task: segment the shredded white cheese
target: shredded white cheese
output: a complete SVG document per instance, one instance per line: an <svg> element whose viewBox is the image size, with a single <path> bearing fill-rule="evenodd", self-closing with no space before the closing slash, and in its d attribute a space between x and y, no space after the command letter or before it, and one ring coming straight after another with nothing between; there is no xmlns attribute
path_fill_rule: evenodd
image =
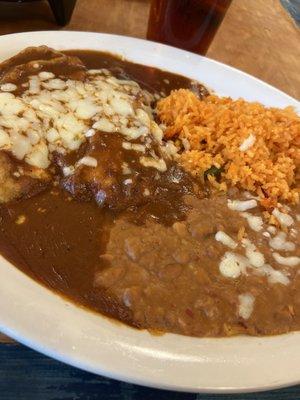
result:
<svg viewBox="0 0 300 400"><path fill-rule="evenodd" d="M293 218L289 215L281 212L276 208L275 207L272 213L272 214L278 221L281 225L286 226L291 226L294 222Z"/></svg>
<svg viewBox="0 0 300 400"><path fill-rule="evenodd" d="M263 236L267 238L270 238L271 236L272 235L268 232L266 231L262 233Z"/></svg>
<svg viewBox="0 0 300 400"><path fill-rule="evenodd" d="M94 136L96 132L95 130L91 128L90 130L89 128L85 134L85 137L89 138L90 137Z"/></svg>
<svg viewBox="0 0 300 400"><path fill-rule="evenodd" d="M239 277L245 270L247 265L247 260L243 257L234 253L230 252L226 252L221 260L220 264L219 265L219 269L222 275L225 277L234 279Z"/></svg>
<svg viewBox="0 0 300 400"><path fill-rule="evenodd" d="M96 159L94 157L86 156L82 158L78 161L79 166L81 164L86 166L93 167L97 167L98 163Z"/></svg>
<svg viewBox="0 0 300 400"><path fill-rule="evenodd" d="M44 169L47 168L50 164L50 162L48 156L48 149L45 143L40 141L37 145L32 148L30 152L26 155L25 160L27 163L33 166L39 165L41 169L42 168Z"/></svg>
<svg viewBox="0 0 300 400"><path fill-rule="evenodd" d="M247 191L246 191L243 193L246 198L248 199L252 199L259 200L259 197L254 195L251 193Z"/></svg>
<svg viewBox="0 0 300 400"><path fill-rule="evenodd" d="M123 162L121 167L122 169L122 174L124 175L128 175L132 172L130 168L126 162Z"/></svg>
<svg viewBox="0 0 300 400"><path fill-rule="evenodd" d="M256 139L255 135L251 134L241 143L240 147L239 145L239 150L243 152L247 151L252 147L256 140Z"/></svg>
<svg viewBox="0 0 300 400"><path fill-rule="evenodd" d="M74 166L67 166L63 167L63 173L65 177L66 175L66 177L71 175L73 174L75 170Z"/></svg>
<svg viewBox="0 0 300 400"><path fill-rule="evenodd" d="M258 271L262 274L267 276L268 280L268 282L272 284L279 283L284 285L288 285L290 282L289 278L286 275L286 274L281 271L275 269L268 264L266 264Z"/></svg>
<svg viewBox="0 0 300 400"><path fill-rule="evenodd" d="M281 256L279 253L275 252L274 251L273 256L276 262L282 265L289 266L297 266L299 263L300 265L300 257L295 256L285 257Z"/></svg>
<svg viewBox="0 0 300 400"><path fill-rule="evenodd" d="M12 92L18 89L17 85L8 83L0 86L0 150L10 151L18 160L24 160L34 166L41 168L46 168L50 165L51 153L56 152L66 153L78 149L82 143L98 131L122 134L129 143L133 140L146 137L150 143L155 141L162 151L171 149L162 143L162 131L155 122L151 113L150 105L154 97L135 82L128 80L117 79L104 69L100 69L95 73L90 73L85 81L78 81L70 79L59 78L51 72L43 71L29 77L28 82L22 83L22 93L17 96ZM164 160L140 160L145 165L151 166L161 171L167 169ZM136 151L145 152L145 147L141 144L133 144L132 149Z"/></svg>
<svg viewBox="0 0 300 400"><path fill-rule="evenodd" d="M0 147L3 149L7 149L5 148L9 147L10 143L10 138L8 134L3 130L0 127Z"/></svg>
<svg viewBox="0 0 300 400"><path fill-rule="evenodd" d="M162 159L156 159L149 157L143 156L141 157L140 158L140 162L143 166L147 167L151 167L155 168L160 171L163 172L167 170L167 167L165 161Z"/></svg>
<svg viewBox="0 0 300 400"><path fill-rule="evenodd" d="M288 235L284 232L280 231L281 232L278 232L276 236L275 236L269 240L269 244L273 249L277 250L290 251L294 251L296 247L294 243L286 240L287 236Z"/></svg>
<svg viewBox="0 0 300 400"><path fill-rule="evenodd" d="M287 285L291 282L284 271L276 270L272 266L268 264L264 264L264 256L258 252L255 246L250 242L250 246L248 242L246 250L247 258L235 253L230 252L226 252L221 261L219 265L220 272L224 277L234 279L238 278L241 274L245 274L248 272L247 269L252 268L255 274L266 276L270 284L274 284L279 283L285 285Z"/></svg>
<svg viewBox="0 0 300 400"><path fill-rule="evenodd" d="M242 217L246 218L247 221L250 228L255 231L258 232L262 230L263 226L263 221L261 217L257 216L255 216L247 212L242 212L241 215Z"/></svg>
<svg viewBox="0 0 300 400"><path fill-rule="evenodd" d="M249 319L252 313L253 312L255 299L253 295L249 293L245 293L238 296L239 301L238 312L239 316L243 318L244 319Z"/></svg>
<svg viewBox="0 0 300 400"><path fill-rule="evenodd" d="M234 249L237 247L237 243L228 235L224 232L222 231L218 231L215 235L215 239L223 244L228 247L232 249Z"/></svg>
<svg viewBox="0 0 300 400"><path fill-rule="evenodd" d="M5 83L0 86L0 90L4 92L12 92L16 90L17 88L18 87L14 84L10 83Z"/></svg>
<svg viewBox="0 0 300 400"><path fill-rule="evenodd" d="M292 228L290 230L290 234L292 238L296 238L298 233L296 229Z"/></svg>
<svg viewBox="0 0 300 400"><path fill-rule="evenodd" d="M48 80L53 78L56 76L51 72L43 71L39 73L38 76L42 82L43 81Z"/></svg>
<svg viewBox="0 0 300 400"><path fill-rule="evenodd" d="M97 130L110 133L116 131L116 127L108 118L104 117L103 117L98 120L98 121L94 123L92 127Z"/></svg>
<svg viewBox="0 0 300 400"><path fill-rule="evenodd" d="M250 240L246 238L242 239L242 243L245 248L246 257L247 257L251 265L256 268L259 268L263 266L265 262L264 256Z"/></svg>
<svg viewBox="0 0 300 400"><path fill-rule="evenodd" d="M274 235L275 233L276 235L277 229L274 227L276 226L268 226L267 229L267 231Z"/></svg>
<svg viewBox="0 0 300 400"><path fill-rule="evenodd" d="M145 153L145 146L141 144L139 144L128 142L123 142L122 145L123 148L127 150L132 150Z"/></svg>
<svg viewBox="0 0 300 400"><path fill-rule="evenodd" d="M236 211L240 211L241 212L257 207L257 201L254 199L242 201L243 200L231 200L229 198L227 204L229 209Z"/></svg>
<svg viewBox="0 0 300 400"><path fill-rule="evenodd" d="M185 150L188 151L190 150L191 146L189 140L185 138L182 138L181 141L183 145Z"/></svg>

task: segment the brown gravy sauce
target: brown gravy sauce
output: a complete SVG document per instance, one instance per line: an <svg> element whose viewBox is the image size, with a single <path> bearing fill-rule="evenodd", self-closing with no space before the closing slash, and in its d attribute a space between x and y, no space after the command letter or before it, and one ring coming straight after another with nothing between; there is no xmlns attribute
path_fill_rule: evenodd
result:
<svg viewBox="0 0 300 400"><path fill-rule="evenodd" d="M66 54L72 56L76 56L82 60L89 69L93 69L106 68L112 72L117 78L130 79L136 81L143 88L151 92L164 92L165 96L169 94L171 90L182 88L189 88L201 95L207 95L208 93L207 89L202 85L183 76L165 71L154 67L142 65L124 60L119 57L109 53L86 50L69 50L64 52Z"/></svg>
<svg viewBox="0 0 300 400"><path fill-rule="evenodd" d="M1 254L25 273L52 290L70 298L79 304L126 322L131 325L136 325L130 314L130 310L106 292L94 288L94 280L95 272L107 268L107 263L100 256L104 251L109 236L109 232L114 223L116 215L113 211L99 208L94 201L78 201L71 198L67 192L57 187L51 187L30 199L24 199L0 206L0 250ZM200 94L206 94L206 90L203 86L193 83L185 77L160 70L156 68L145 66L122 60L112 54L92 51L69 50L66 54L79 57L89 69L96 68L108 68L116 77L135 80L144 88L151 92L163 92L166 96L172 89L183 88L192 88ZM126 213L134 223L142 223L146 216L151 214L165 223L170 223L179 217L184 217L177 198L173 192L173 198L166 196L166 201L161 204L154 202L138 209L133 208ZM24 224L15 223L23 214L27 218ZM191 188L190 179L186 178L187 187L186 194ZM23 63L31 60L23 56L18 62Z"/></svg>
<svg viewBox="0 0 300 400"><path fill-rule="evenodd" d="M1 208L1 218L0 241L1 254L29 276L46 286L74 300L75 302L116 318L127 321L129 324L133 324L129 311L113 298L105 296L99 289L95 290L93 286L95 271L106 267L105 260L99 258L105 249L110 229L114 220L114 214L99 208L94 202L79 202L68 196L65 191L54 187L32 198L16 202ZM17 218L22 215L26 215L26 223L20 224L16 223Z"/></svg>

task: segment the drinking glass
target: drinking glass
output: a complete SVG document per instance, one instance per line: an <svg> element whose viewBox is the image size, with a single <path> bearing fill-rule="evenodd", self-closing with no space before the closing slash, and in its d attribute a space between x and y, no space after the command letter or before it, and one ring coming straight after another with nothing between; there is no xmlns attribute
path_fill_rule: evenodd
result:
<svg viewBox="0 0 300 400"><path fill-rule="evenodd" d="M224 17L227 10L232 0L152 0L148 25L147 39L167 44L201 54L205 54Z"/></svg>

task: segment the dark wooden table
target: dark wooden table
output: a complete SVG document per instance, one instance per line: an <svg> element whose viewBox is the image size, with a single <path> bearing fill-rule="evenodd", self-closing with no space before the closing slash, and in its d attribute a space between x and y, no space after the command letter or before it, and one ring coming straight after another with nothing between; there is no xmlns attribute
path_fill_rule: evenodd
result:
<svg viewBox="0 0 300 400"><path fill-rule="evenodd" d="M273 400L300 400L300 386L257 394L233 395L200 395L160 391L123 383L86 373L51 359L26 348L0 333L0 400L84 400L105 399L146 400L151 399L164 400L199 399ZM208 56L241 69L266 81L295 97L300 99L300 37L299 30L277 0L234 0L208 52ZM62 29L107 32L145 38L150 0L78 0L71 22ZM0 35L10 33L25 31L61 29L56 24L46 1L24 4L13 4L0 0Z"/></svg>
<svg viewBox="0 0 300 400"><path fill-rule="evenodd" d="M229 399L234 400L300 400L300 386L268 392L234 395L195 394L174 392L158 390L125 383L94 375L63 364L17 344L1 344L0 349L0 400L105 400L225 400Z"/></svg>

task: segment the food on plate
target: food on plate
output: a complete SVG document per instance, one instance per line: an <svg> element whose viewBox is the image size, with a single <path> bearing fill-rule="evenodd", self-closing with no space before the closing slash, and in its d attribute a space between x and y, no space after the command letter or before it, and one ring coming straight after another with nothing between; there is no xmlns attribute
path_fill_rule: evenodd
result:
<svg viewBox="0 0 300 400"><path fill-rule="evenodd" d="M120 320L134 327L193 336L270 335L300 329L300 250L299 163L300 117L291 109L267 108L259 104L212 95L203 85L184 77L124 60L107 53L73 50L64 53L43 46L26 49L0 65L0 210L1 217L0 253L21 270L42 284L84 306Z"/></svg>
<svg viewBox="0 0 300 400"><path fill-rule="evenodd" d="M295 203L299 203L299 184L297 188L296 175L300 160L300 134L299 117L292 108L281 109L267 108L258 103L250 103L241 99L234 100L213 95L207 96L201 99L189 90L181 89L174 92L169 96L158 103L158 114L162 122L166 124L165 138L176 138L181 141L184 149L180 157L182 165L194 175L202 177L209 171L208 177L215 177L217 173L223 182L222 188L226 189L226 180L231 186L236 185L243 189L251 191L260 197L260 201L265 205L276 205L278 200L289 201Z"/></svg>

